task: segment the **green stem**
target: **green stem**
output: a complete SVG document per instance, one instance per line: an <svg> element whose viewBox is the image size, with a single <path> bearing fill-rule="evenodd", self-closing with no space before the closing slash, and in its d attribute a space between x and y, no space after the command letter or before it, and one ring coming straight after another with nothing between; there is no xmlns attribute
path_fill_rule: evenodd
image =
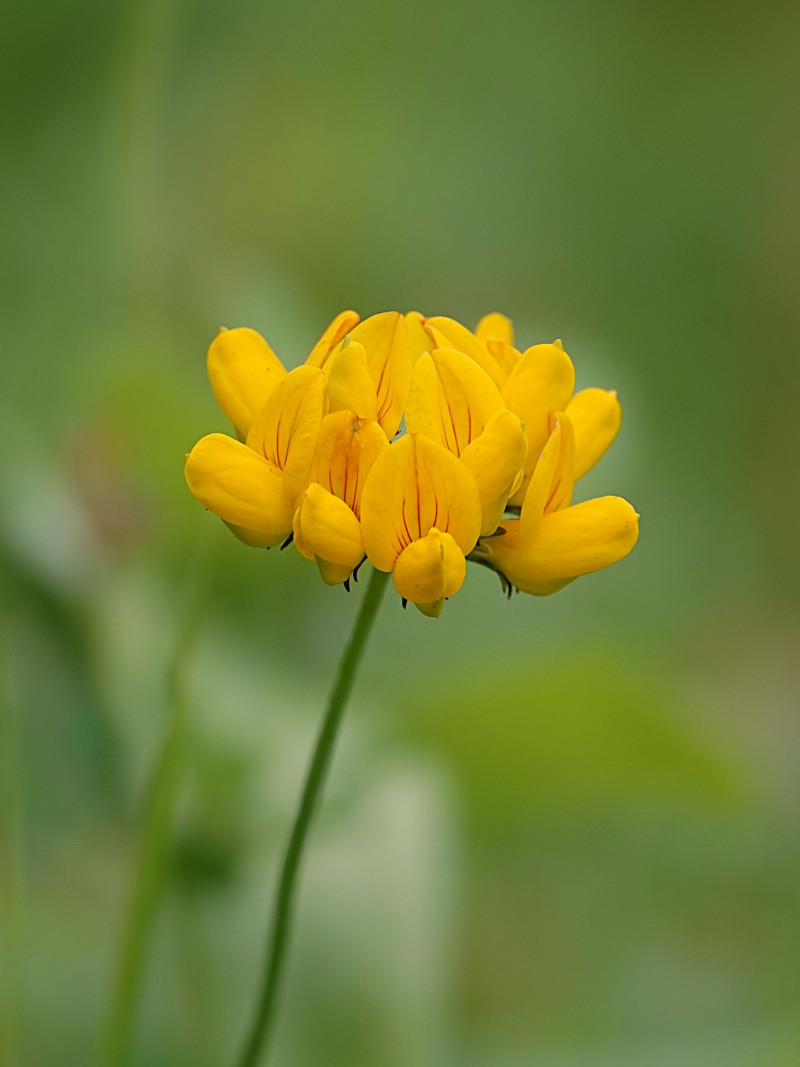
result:
<svg viewBox="0 0 800 1067"><path fill-rule="evenodd" d="M308 832L329 768L338 730L375 617L389 577L389 573L373 570L350 640L343 655L308 769L298 809L288 842L280 874L257 1009L238 1063L240 1067L256 1067L267 1044L271 1031L290 929L298 870Z"/></svg>
<svg viewBox="0 0 800 1067"><path fill-rule="evenodd" d="M192 655L197 639L210 577L210 554L212 530L206 523L200 532L195 559L191 563L185 599L168 673L168 717L162 749L149 786L145 802L138 860L125 919L99 1061L102 1067L119 1067L125 1062L143 974L149 938L163 876L186 735L188 714L187 681Z"/></svg>

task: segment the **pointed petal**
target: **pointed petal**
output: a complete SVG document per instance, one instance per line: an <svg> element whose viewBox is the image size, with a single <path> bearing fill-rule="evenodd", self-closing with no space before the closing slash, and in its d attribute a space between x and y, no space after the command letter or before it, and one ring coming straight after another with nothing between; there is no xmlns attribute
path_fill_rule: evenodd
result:
<svg viewBox="0 0 800 1067"><path fill-rule="evenodd" d="M272 391L286 375L286 371L264 338L254 330L242 327L229 330L223 329L210 345L207 357L208 374L215 397L224 414L230 419L241 438L245 439L252 423Z"/></svg>
<svg viewBox="0 0 800 1067"><path fill-rule="evenodd" d="M337 584L345 580L363 558L364 551L359 521L347 505L318 484L311 484L303 494L293 519L294 541L299 551L307 558L334 566L320 567L323 578L329 584Z"/></svg>
<svg viewBox="0 0 800 1067"><path fill-rule="evenodd" d="M271 548L276 543L272 535L228 522L224 523L237 539L250 547L263 548Z"/></svg>
<svg viewBox="0 0 800 1067"><path fill-rule="evenodd" d="M284 495L281 475L261 456L240 442L221 434L212 434L202 439L194 447L186 460L185 473L188 486L200 503L228 523L268 535L263 543L265 547L279 543L292 531L292 511Z"/></svg>
<svg viewBox="0 0 800 1067"><path fill-rule="evenodd" d="M570 419L562 412L552 412L549 416L550 436L535 468L525 493L520 519L520 534L523 539L530 539L545 513L570 506L574 484L574 435Z"/></svg>
<svg viewBox="0 0 800 1067"><path fill-rule="evenodd" d="M361 420L351 411L338 411L327 415L322 421L316 449L309 473L309 479L321 485L346 503L356 515L360 515L362 491L372 467L380 454L391 446L376 421Z"/></svg>
<svg viewBox="0 0 800 1067"><path fill-rule="evenodd" d="M320 575L325 583L330 586L341 584L347 581L353 573L354 567L335 563L317 556L316 561Z"/></svg>
<svg viewBox="0 0 800 1067"><path fill-rule="evenodd" d="M246 442L249 447L262 454L274 467L283 472L284 489L288 502L293 503L306 478L316 444L323 414L325 377L316 367L302 366L292 370L273 392L251 428Z"/></svg>
<svg viewBox="0 0 800 1067"><path fill-rule="evenodd" d="M475 332L477 338L485 343L491 340L502 342L510 346L514 345L514 335L512 322L509 318L501 313L495 312L486 315L479 322Z"/></svg>
<svg viewBox="0 0 800 1067"><path fill-rule="evenodd" d="M616 392L595 388L589 388L577 392L568 405L566 412L572 422L575 433L575 479L580 478L598 462L615 438L620 428L622 415Z"/></svg>
<svg viewBox="0 0 800 1067"><path fill-rule="evenodd" d="M522 469L527 451L527 440L520 419L505 408L491 417L484 430L461 454L461 461L473 476L478 487L482 508L481 536L487 536L495 531L502 517L510 492Z"/></svg>
<svg viewBox="0 0 800 1067"><path fill-rule="evenodd" d="M433 335L437 347L452 348L464 353L476 362L489 376L499 389L502 385L505 377L495 359L488 350L485 344L460 323L453 319L441 315L425 319L425 327L437 332ZM445 342L440 341L443 335Z"/></svg>
<svg viewBox="0 0 800 1067"><path fill-rule="evenodd" d="M498 340L488 339L486 343L488 350L495 359L503 376L503 385L518 364L521 354L513 345Z"/></svg>
<svg viewBox="0 0 800 1067"><path fill-rule="evenodd" d="M394 585L400 595L416 604L424 614L439 615L445 598L454 595L462 586L466 573L465 556L451 535L432 527L426 536L407 545L395 563L393 574Z"/></svg>
<svg viewBox="0 0 800 1067"><path fill-rule="evenodd" d="M451 349L436 349L420 357L414 369L405 415L407 431L411 433L423 433L458 455L483 431L488 421L502 406L499 391L485 372L466 355Z"/></svg>
<svg viewBox="0 0 800 1067"><path fill-rule="evenodd" d="M334 349L343 339L359 322L359 315L355 311L347 310L339 314L330 324L312 350L305 362L306 365L320 368L324 366L329 356Z"/></svg>
<svg viewBox="0 0 800 1067"><path fill-rule="evenodd" d="M415 606L424 616L432 618L439 618L443 611L445 598L441 597L436 601L424 604L415 602Z"/></svg>
<svg viewBox="0 0 800 1067"><path fill-rule="evenodd" d="M411 376L411 344L407 325L404 316L397 312L386 312L369 317L352 330L351 341L364 345L369 373L375 385L378 401L377 419L389 440L393 438L400 424L407 399Z"/></svg>
<svg viewBox="0 0 800 1067"><path fill-rule="evenodd" d="M412 364L416 362L420 355L429 351L433 346L433 342L429 334L424 327L424 317L418 312L412 311L407 313L405 317L411 346Z"/></svg>
<svg viewBox="0 0 800 1067"><path fill-rule="evenodd" d="M355 412L360 418L377 420L378 404L375 386L368 370L365 348L360 343L352 341L332 354L325 367L327 381L326 388L330 411L334 412L344 410Z"/></svg>
<svg viewBox="0 0 800 1067"><path fill-rule="evenodd" d="M605 568L625 557L632 549L638 537L638 517L630 504L618 497L609 496L592 500L545 515L531 538L523 540L513 520L505 521L506 535L482 542L482 550L496 567L520 590L537 595L548 595L573 578Z"/></svg>
<svg viewBox="0 0 800 1067"><path fill-rule="evenodd" d="M575 375L574 368L566 352L558 344L541 344L529 348L524 352L501 392L506 406L524 421L529 445L526 466L526 474L532 470L538 460L549 434L548 416L551 411L563 411L572 395L574 389Z"/></svg>
<svg viewBox="0 0 800 1067"><path fill-rule="evenodd" d="M362 530L366 552L373 565L380 570L390 571L401 552L408 544L425 536L433 526L451 534L464 555L473 548L480 532L481 510L478 489L472 476L457 458L441 446L421 435L408 434L392 445L377 459L367 480L361 503Z"/></svg>

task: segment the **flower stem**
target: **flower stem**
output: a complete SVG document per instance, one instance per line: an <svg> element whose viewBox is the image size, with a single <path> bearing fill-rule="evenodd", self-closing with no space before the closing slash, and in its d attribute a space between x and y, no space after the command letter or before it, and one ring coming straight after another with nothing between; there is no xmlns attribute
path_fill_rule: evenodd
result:
<svg viewBox="0 0 800 1067"><path fill-rule="evenodd" d="M339 727L374 620L390 575L374 569L348 644L342 657L308 769L300 801L282 864L264 965L261 989L256 1011L238 1063L239 1067L256 1067L270 1037L291 924L298 870L308 832L328 771Z"/></svg>
<svg viewBox="0 0 800 1067"><path fill-rule="evenodd" d="M100 1067L119 1067L125 1062L146 960L146 952L163 876L173 812L184 752L188 716L187 677L198 634L210 578L210 554L213 542L211 525L206 523L199 533L195 558L190 564L185 597L168 672L168 719L161 751L149 785L144 807L139 853L130 894L111 991L111 998L99 1059Z"/></svg>

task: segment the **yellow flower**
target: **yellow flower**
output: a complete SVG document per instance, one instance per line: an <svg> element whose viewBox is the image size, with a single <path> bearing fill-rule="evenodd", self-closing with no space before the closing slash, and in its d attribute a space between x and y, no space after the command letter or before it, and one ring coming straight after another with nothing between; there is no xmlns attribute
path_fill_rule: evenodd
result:
<svg viewBox="0 0 800 1067"><path fill-rule="evenodd" d="M545 596L581 575L615 563L631 550L638 534L638 516L624 500L612 496L572 505L573 484L602 457L618 432L622 416L616 393L591 387L574 394L575 370L560 341L517 350L511 321L497 311L483 317L473 332L449 317L385 311L360 322L357 313L345 310L330 323L303 366L287 373L265 340L248 328L221 332L209 349L208 368L214 393L240 439L214 433L200 440L186 459L186 478L192 493L248 543L266 548L292 538L301 555L316 562L325 583L345 583L366 556L377 569L391 572L398 593L433 618L464 582L468 558L497 570L505 587Z"/></svg>
<svg viewBox="0 0 800 1067"><path fill-rule="evenodd" d="M481 504L475 481L464 465L446 448L422 435L409 433L384 451L375 462L364 489L361 505L363 542L368 559L379 570L393 572L394 587L404 599L412 601L424 615L440 616L446 598L455 594L463 583L466 571L465 557L477 543L481 521Z"/></svg>
<svg viewBox="0 0 800 1067"><path fill-rule="evenodd" d="M603 433L593 437L587 433L579 445L568 414L554 412L549 415L550 435L528 485L519 519L504 519L501 533L482 542L474 557L490 564L511 588L542 596L558 591L575 578L607 567L626 556L638 538L638 517L632 506L619 497L609 496L570 506L578 462L585 467Z"/></svg>

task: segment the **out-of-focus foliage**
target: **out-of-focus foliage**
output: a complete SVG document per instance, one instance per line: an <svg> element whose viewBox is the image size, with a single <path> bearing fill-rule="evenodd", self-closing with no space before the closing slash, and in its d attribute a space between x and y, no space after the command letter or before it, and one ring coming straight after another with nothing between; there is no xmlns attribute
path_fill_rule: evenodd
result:
<svg viewBox="0 0 800 1067"><path fill-rule="evenodd" d="M522 343L562 337L587 383L619 389L626 420L617 446L581 491L621 492L642 512L642 539L630 559L543 602L503 598L492 574L478 572L438 623L383 605L306 866L275 1062L288 1065L640 1067L793 1067L800 1059L797 649L798 398L798 9L789 3L718 5L424 2L380 6L359 0L205 3L10 0L0 34L3 359L0 363L0 601L3 680L0 708L0 1060L53 1067L91 1061L106 1002L144 789L166 722L166 673L192 547L209 522L182 484L182 455L209 428L224 429L204 375L204 351L220 324L258 327L290 366L299 361L338 308L437 310L471 323L493 308L513 316ZM179 809L131 1061L138 1067L230 1063L253 996L273 875L324 694L359 594L328 589L293 554L248 550L215 526L215 576L192 685L191 725Z"/></svg>

